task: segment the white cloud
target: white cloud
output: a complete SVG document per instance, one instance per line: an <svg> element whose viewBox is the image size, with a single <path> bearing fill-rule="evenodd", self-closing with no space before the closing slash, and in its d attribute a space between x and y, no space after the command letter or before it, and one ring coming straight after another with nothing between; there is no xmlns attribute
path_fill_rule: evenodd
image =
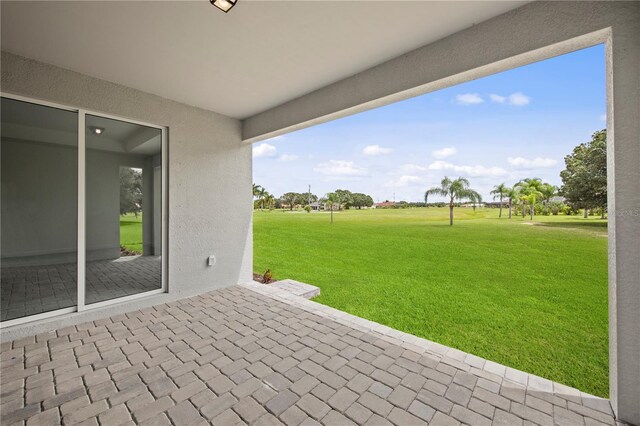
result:
<svg viewBox="0 0 640 426"><path fill-rule="evenodd" d="M449 157L454 155L457 153L457 149L454 147L447 147L441 149L432 151L431 155L435 158L437 159L441 159Z"/></svg>
<svg viewBox="0 0 640 426"><path fill-rule="evenodd" d="M436 161L432 163L428 166L429 171L430 170L442 170L451 169L455 166L453 164L445 161Z"/></svg>
<svg viewBox="0 0 640 426"><path fill-rule="evenodd" d="M502 104L507 103L514 106L524 106L530 104L530 97L521 92L517 92L508 96L504 96L496 94L490 94L489 98L494 102Z"/></svg>
<svg viewBox="0 0 640 426"><path fill-rule="evenodd" d="M529 159L521 157L509 157L507 160L510 165L517 168L527 169L546 168L552 167L557 164L557 160L551 158L547 158L537 157L533 159Z"/></svg>
<svg viewBox="0 0 640 426"><path fill-rule="evenodd" d="M607 118L607 115L605 114L601 114L599 117L600 121L606 122Z"/></svg>
<svg viewBox="0 0 640 426"><path fill-rule="evenodd" d="M424 179L418 176L410 175L401 175L398 179L387 182L385 186L392 187L406 187L412 185L424 184Z"/></svg>
<svg viewBox="0 0 640 426"><path fill-rule="evenodd" d="M457 95L456 97L456 101L458 104L465 105L479 104L484 102L484 101L481 96L477 93L468 93L466 94Z"/></svg>
<svg viewBox="0 0 640 426"><path fill-rule="evenodd" d="M278 159L279 161L286 162L294 161L298 159L299 158L297 155L291 154L282 154Z"/></svg>
<svg viewBox="0 0 640 426"><path fill-rule="evenodd" d="M277 155L277 151L276 147L265 142L253 147L253 158L270 157L274 157Z"/></svg>
<svg viewBox="0 0 640 426"><path fill-rule="evenodd" d="M474 177L497 176L502 176L508 173L505 169L498 167L487 167L480 165L471 166L463 165L455 165L449 162L439 160L434 162L429 165L429 170L440 171L452 171L463 176Z"/></svg>
<svg viewBox="0 0 640 426"><path fill-rule="evenodd" d="M506 170L502 168L494 166L492 167L487 167L480 165L474 166L455 166L455 171L459 173L470 177L499 176L503 176L507 174Z"/></svg>
<svg viewBox="0 0 640 426"><path fill-rule="evenodd" d="M525 95L521 92L517 92L508 96L508 102L510 105L519 106L524 106L529 104L530 102L530 97L529 97Z"/></svg>
<svg viewBox="0 0 640 426"><path fill-rule="evenodd" d="M367 174L367 169L356 165L355 162L339 160L331 160L324 163L319 163L313 170L321 174L331 176L362 176Z"/></svg>
<svg viewBox="0 0 640 426"><path fill-rule="evenodd" d="M364 155L370 156L385 155L389 154L394 151L390 148L385 148L376 144L374 145L370 145L365 147L362 151Z"/></svg>

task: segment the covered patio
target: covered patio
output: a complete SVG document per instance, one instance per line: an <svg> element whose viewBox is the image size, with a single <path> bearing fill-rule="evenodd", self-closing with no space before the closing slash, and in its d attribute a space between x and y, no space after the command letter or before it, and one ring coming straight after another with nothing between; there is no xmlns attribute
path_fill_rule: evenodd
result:
<svg viewBox="0 0 640 426"><path fill-rule="evenodd" d="M608 401L550 381L347 314L305 299L291 292L296 286L246 284L8 342L2 344L2 424L103 424L196 425L200 424L315 425L422 425L470 425L616 425Z"/></svg>
<svg viewBox="0 0 640 426"><path fill-rule="evenodd" d="M614 419L640 425L640 179L638 165L640 158L640 2L403 2L401 7L383 2L332 2L242 1L226 15L204 0L185 2L42 2L2 1L1 97L4 102L20 106L12 122L3 107L2 146L2 239L1 424L308 424L537 424L615 424ZM609 401L308 301L281 288L253 285L252 144L324 122L599 44L605 45L608 141ZM154 257L143 277L155 276L155 291L144 281L137 288L129 263L93 268L92 261L119 258L119 170L123 167L143 170L146 201L143 253ZM53 265L43 280L21 268ZM31 311L25 301L35 293L47 296Z"/></svg>

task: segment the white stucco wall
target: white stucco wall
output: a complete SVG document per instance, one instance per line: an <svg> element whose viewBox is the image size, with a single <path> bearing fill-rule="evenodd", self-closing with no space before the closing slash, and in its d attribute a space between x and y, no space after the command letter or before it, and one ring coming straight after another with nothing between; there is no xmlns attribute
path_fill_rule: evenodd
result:
<svg viewBox="0 0 640 426"><path fill-rule="evenodd" d="M609 215L609 273L610 395L613 408L621 420L640 425L640 104L640 2L599 1L589 2L534 2L462 31L271 109L248 118L243 121L243 138L245 142L254 142L411 97L600 43L607 43L607 100Z"/></svg>
<svg viewBox="0 0 640 426"><path fill-rule="evenodd" d="M3 92L21 95L168 127L168 294L106 308L67 315L51 320L45 320L1 330L4 340L140 307L236 284L240 281L251 280L252 258L252 238L251 234L252 204L251 189L252 175L251 147L241 143L241 127L239 121L213 112L204 110L8 53L2 51L1 66L1 88ZM206 259L211 253L217 257L217 264L213 267L206 267Z"/></svg>

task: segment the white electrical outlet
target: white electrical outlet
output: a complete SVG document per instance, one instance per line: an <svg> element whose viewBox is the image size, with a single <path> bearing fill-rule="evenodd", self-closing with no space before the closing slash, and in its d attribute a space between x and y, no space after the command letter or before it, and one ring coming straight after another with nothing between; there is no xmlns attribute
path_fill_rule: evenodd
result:
<svg viewBox="0 0 640 426"><path fill-rule="evenodd" d="M216 259L214 255L212 255L207 258L207 265L210 266L214 266L216 263Z"/></svg>

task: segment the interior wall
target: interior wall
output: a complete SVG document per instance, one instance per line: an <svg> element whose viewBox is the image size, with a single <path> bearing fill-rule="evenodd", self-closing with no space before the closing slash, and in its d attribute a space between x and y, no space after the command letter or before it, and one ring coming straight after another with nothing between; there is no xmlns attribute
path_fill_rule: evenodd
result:
<svg viewBox="0 0 640 426"><path fill-rule="evenodd" d="M1 225L1 259L3 267L54 263L75 262L77 246L76 228L77 206L77 148L72 146L2 138L1 195L2 216Z"/></svg>
<svg viewBox="0 0 640 426"><path fill-rule="evenodd" d="M219 114L190 106L2 51L1 86L4 92L72 106L167 127L168 141L168 249L168 288L171 299L233 285L252 278L252 252L251 231L252 199L250 190L252 179L251 147L241 143L240 121ZM29 325L30 330L19 330L22 334L52 326L43 322ZM206 260L209 255L215 255L218 261L214 267L207 267ZM56 322L57 327L74 319L63 319ZM90 315L99 315L101 311L94 311ZM3 339L12 334L3 332Z"/></svg>

